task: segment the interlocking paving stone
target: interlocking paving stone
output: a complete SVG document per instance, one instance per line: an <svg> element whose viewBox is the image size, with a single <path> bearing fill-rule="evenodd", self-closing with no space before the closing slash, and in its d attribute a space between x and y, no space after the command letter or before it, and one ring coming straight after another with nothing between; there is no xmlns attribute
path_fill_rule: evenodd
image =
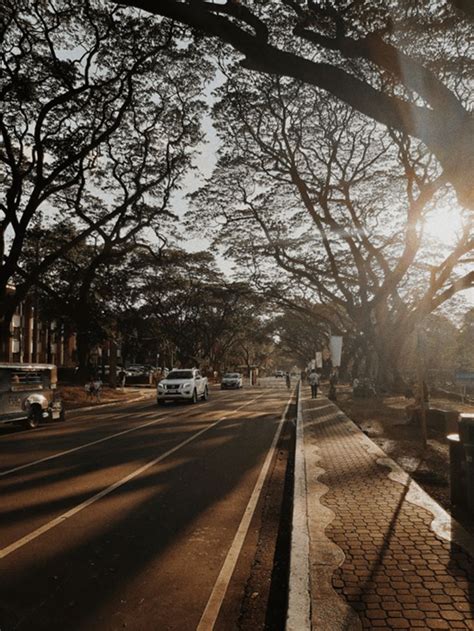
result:
<svg viewBox="0 0 474 631"><path fill-rule="evenodd" d="M364 629L386 628L391 629L474 629L474 559L462 548L439 537L430 527L433 517L430 511L408 501L406 487L388 477L389 469L377 463L377 456L368 451L367 443L360 439L361 433L335 406L329 409L327 400L321 399L315 403L324 406L319 412L312 399L303 399L303 415L305 426L305 450L310 444L318 448L317 466L324 471L318 473L318 481L329 488L320 496L320 503L333 511L334 517L325 530L325 536L344 552L342 564L332 573L332 587L354 612ZM313 607L318 607L318 595L313 593ZM311 462L307 462L307 475L311 476ZM311 541L313 549L317 542Z"/></svg>

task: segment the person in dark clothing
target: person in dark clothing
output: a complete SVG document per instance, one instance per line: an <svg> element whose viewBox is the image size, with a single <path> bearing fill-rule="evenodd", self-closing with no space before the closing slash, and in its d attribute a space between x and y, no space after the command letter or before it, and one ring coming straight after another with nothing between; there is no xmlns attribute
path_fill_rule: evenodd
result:
<svg viewBox="0 0 474 631"><path fill-rule="evenodd" d="M329 381L330 386L329 389L328 398L331 400L335 401L337 398L336 386L338 381L337 372L334 371L331 375Z"/></svg>

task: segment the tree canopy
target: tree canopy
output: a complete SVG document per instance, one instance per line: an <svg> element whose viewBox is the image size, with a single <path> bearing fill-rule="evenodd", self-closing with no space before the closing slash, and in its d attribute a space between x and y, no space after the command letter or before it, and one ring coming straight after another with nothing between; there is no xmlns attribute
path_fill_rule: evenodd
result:
<svg viewBox="0 0 474 631"><path fill-rule="evenodd" d="M136 284L132 291L132 301L138 308L139 317L145 322L149 332L163 343L171 343L175 350L175 357L185 365L205 364L219 370L230 364L248 363L247 359L261 344L265 344L268 334L261 320L265 312L265 301L244 283L230 281L219 271L211 254L203 252L187 253L180 250L170 249L163 252L159 262L153 257L145 255L140 258Z"/></svg>
<svg viewBox="0 0 474 631"><path fill-rule="evenodd" d="M461 204L474 210L474 119L472 111L473 60L472 56L473 8L466 0L455 0L436 3L425 0L416 3L403 0L340 1L258 0L216 2L168 0L119 0L123 4L174 20L191 28L197 37L207 36L223 42L240 56L242 66L257 72L293 78L326 91L371 119L403 134L418 138L435 154L447 179L454 186Z"/></svg>
<svg viewBox="0 0 474 631"><path fill-rule="evenodd" d="M158 232L164 217L170 214L170 196L190 167L195 145L201 138L199 124L203 104L199 98L203 80L209 76L209 65L200 62L191 73L187 65L194 55L193 46L174 41L172 26L116 7L95 1L33 2L9 0L3 4L2 60L0 132L1 136L0 169L2 192L0 203L0 317L7 323L15 307L52 264L90 236L105 242L132 242L145 231ZM58 243L58 249L40 253L34 264L22 269L21 256L38 224L46 230L65 218L74 225L74 238ZM12 281L17 286L14 294L5 290Z"/></svg>
<svg viewBox="0 0 474 631"><path fill-rule="evenodd" d="M220 228L216 241L227 243L227 252L257 272L260 283L267 276L269 285L277 273L268 261L276 263L281 275L297 280L285 290L294 297L303 290L338 316L344 312L348 333L358 335L360 344L377 353L379 364L395 371L401 347L400 340L406 338L418 322L461 290L474 285L474 276L466 256L474 247L471 216L467 216L452 245L442 243L434 250L426 226L437 205L455 206L437 166L423 145L395 132L388 134L353 110L311 87L288 79L261 77L257 80L244 71L238 72L231 68L227 73L228 80L219 91L220 100L214 109L215 121L222 142L218 164L206 187L194 195L200 217L206 217L211 226Z"/></svg>

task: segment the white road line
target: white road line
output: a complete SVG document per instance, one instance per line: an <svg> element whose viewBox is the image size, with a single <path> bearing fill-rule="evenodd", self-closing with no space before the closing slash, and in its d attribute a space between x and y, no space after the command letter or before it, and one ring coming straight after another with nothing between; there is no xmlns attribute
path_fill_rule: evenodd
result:
<svg viewBox="0 0 474 631"><path fill-rule="evenodd" d="M265 394L262 394L233 410L210 425L196 433L158 457L147 463L138 469L104 489L90 498L25 536L6 547L0 550L0 559L4 558L15 551L31 542L50 530L64 522L86 508L138 476L197 438L217 425L224 420L230 415L249 405Z"/></svg>
<svg viewBox="0 0 474 631"><path fill-rule="evenodd" d="M165 421L171 416L166 416L134 427L84 444L78 446L31 462L23 464L11 469L0 472L0 477L28 468L41 463L55 459L60 457L112 439L129 433L151 425Z"/></svg>
<svg viewBox="0 0 474 631"><path fill-rule="evenodd" d="M0 478L19 471L63 456L115 438L155 424L158 424L170 418L173 418L180 415L181 409L175 413L164 416L162 415L154 420L116 433L78 446L73 448L44 457L4 471L0 471Z"/></svg>
<svg viewBox="0 0 474 631"><path fill-rule="evenodd" d="M196 631L212 631L218 616L227 590L234 571L245 539L262 490L279 436L291 402L293 398L292 394L287 403L285 410L282 415L277 429L271 445L244 513L239 526L211 594L205 609L197 626Z"/></svg>

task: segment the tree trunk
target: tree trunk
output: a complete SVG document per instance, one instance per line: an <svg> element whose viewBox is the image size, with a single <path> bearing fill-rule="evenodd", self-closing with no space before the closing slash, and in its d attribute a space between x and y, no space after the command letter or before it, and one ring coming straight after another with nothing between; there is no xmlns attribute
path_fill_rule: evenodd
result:
<svg viewBox="0 0 474 631"><path fill-rule="evenodd" d="M9 361L10 326L17 304L14 293L9 291L10 290L6 289L0 293L0 361Z"/></svg>
<svg viewBox="0 0 474 631"><path fill-rule="evenodd" d="M403 393L406 388L406 384L399 370L399 365L403 344L401 340L405 339L399 335L396 336L388 334L389 335L380 335L374 345L374 352L377 360L376 383L379 391L384 392Z"/></svg>
<svg viewBox="0 0 474 631"><path fill-rule="evenodd" d="M109 383L112 388L115 388L117 384L117 344L114 338L109 341Z"/></svg>
<svg viewBox="0 0 474 631"><path fill-rule="evenodd" d="M77 341L77 347L78 369L79 379L83 382L90 380L93 375L91 373L91 366L89 360L89 353L90 349L88 332L83 330L78 330L76 339Z"/></svg>
<svg viewBox="0 0 474 631"><path fill-rule="evenodd" d="M77 305L77 308L73 315L73 322L75 323L77 332L77 338L78 375L81 381L85 382L89 380L93 377L93 368L90 361L91 342L89 326L89 311L87 303L83 303L81 306Z"/></svg>

